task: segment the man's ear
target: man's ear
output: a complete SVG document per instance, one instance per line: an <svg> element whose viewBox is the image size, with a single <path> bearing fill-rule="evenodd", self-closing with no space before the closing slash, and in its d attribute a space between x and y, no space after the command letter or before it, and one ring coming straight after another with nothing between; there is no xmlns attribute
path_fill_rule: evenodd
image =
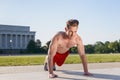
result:
<svg viewBox="0 0 120 80"><path fill-rule="evenodd" d="M69 28L65 27L65 31L69 30L67 29Z"/></svg>

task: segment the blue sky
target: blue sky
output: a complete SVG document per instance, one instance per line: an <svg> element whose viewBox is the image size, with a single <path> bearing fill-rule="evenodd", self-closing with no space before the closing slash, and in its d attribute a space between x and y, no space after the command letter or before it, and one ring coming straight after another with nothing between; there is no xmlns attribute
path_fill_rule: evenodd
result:
<svg viewBox="0 0 120 80"><path fill-rule="evenodd" d="M93 44L97 41L103 41L101 42L110 41L114 41L120 39L120 0L0 0L0 24L15 25L21 25L30 26L31 30L32 31L36 31L36 39L40 39L43 44L43 45L52 38L55 33L59 31L63 31L65 26L66 26L66 21L69 19L78 19L80 22L78 33L82 38L84 44Z"/></svg>

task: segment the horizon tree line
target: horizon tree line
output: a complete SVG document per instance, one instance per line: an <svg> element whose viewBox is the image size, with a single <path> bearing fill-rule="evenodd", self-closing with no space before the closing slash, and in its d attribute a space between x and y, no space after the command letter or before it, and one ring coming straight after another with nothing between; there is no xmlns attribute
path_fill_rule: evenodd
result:
<svg viewBox="0 0 120 80"><path fill-rule="evenodd" d="M102 42L103 41L98 41L94 44L90 44L84 45L85 47L85 52L88 54L103 53L120 53L120 40L115 40L117 41L111 41L113 42L108 41ZM48 49L51 41L47 41L47 43L43 46L42 47L42 43L38 38L36 41L30 40L27 46L27 49L23 52L26 53L34 53L43 54L47 54ZM73 47L70 49L70 53L74 53L73 54L77 53L77 47Z"/></svg>

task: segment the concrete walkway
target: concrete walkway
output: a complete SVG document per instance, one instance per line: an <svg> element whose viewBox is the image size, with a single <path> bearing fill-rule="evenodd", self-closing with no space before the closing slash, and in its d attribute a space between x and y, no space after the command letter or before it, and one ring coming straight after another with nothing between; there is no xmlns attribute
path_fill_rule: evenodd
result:
<svg viewBox="0 0 120 80"><path fill-rule="evenodd" d="M20 66L0 67L0 80L120 80L120 62L116 62L114 63L90 63L88 64L89 68L89 72L93 73L94 75L90 77L84 76L83 77L83 73L82 64L65 64L61 67L58 67L57 65L57 71L54 72L60 77L53 79L49 79L48 76L48 72L43 70L43 65L33 66Z"/></svg>

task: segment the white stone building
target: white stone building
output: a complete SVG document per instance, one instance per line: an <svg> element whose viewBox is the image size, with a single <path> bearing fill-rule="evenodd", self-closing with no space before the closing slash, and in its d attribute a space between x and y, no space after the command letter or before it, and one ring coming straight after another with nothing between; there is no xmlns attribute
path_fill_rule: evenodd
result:
<svg viewBox="0 0 120 80"><path fill-rule="evenodd" d="M26 49L27 45L30 40L35 40L35 32L34 31L30 31L30 27L28 26L24 26L10 25L1 25L0 23L0 49L5 49L3 50L10 49Z"/></svg>

